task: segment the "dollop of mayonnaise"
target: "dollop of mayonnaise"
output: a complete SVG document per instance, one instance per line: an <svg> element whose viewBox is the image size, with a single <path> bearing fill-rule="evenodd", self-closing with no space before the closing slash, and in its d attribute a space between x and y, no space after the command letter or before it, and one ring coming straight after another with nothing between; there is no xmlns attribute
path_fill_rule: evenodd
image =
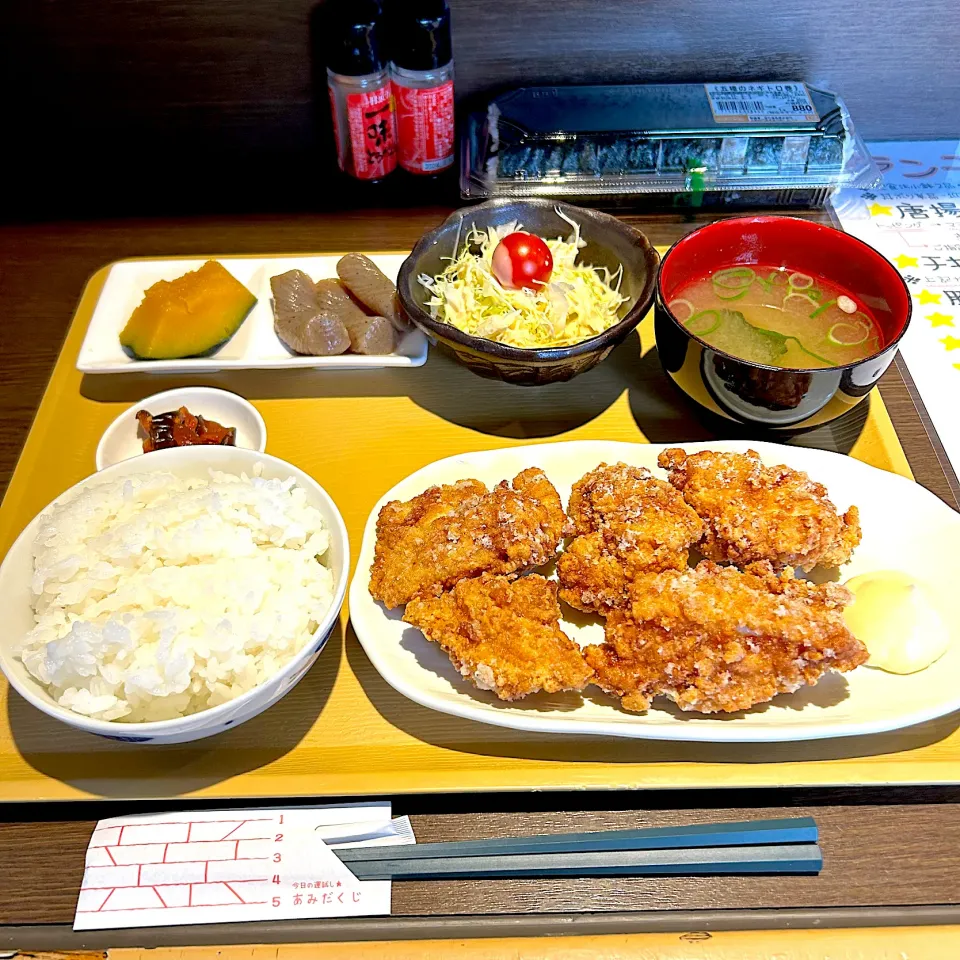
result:
<svg viewBox="0 0 960 960"><path fill-rule="evenodd" d="M852 578L844 584L854 595L854 602L845 608L844 615L848 628L869 650L868 665L896 674L910 674L928 667L943 655L950 643L949 632L937 609L932 593L927 586L900 571L877 571Z"/></svg>

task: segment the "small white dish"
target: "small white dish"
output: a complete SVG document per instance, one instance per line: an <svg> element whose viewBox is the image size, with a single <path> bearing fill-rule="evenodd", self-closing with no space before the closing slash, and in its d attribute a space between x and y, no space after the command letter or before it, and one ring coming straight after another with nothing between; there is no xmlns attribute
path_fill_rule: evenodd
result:
<svg viewBox="0 0 960 960"><path fill-rule="evenodd" d="M262 417L253 405L237 394L211 387L188 387L168 390L151 396L131 406L115 419L102 436L96 451L96 471L143 454L136 413L143 410L155 415L185 407L193 414L215 421L223 426L236 428L236 447L261 452L265 450L267 430Z"/></svg>
<svg viewBox="0 0 960 960"><path fill-rule="evenodd" d="M191 373L244 369L318 368L328 370L354 370L422 366L426 361L428 349L426 335L414 327L401 335L394 354L369 356L347 353L329 358L292 354L275 334L270 278L292 269L301 269L314 280L336 277L336 264L341 255L310 255L294 257L221 257L215 258L258 299L234 336L208 356L166 360L135 360L120 345L119 335L135 308L141 303L145 290L161 279L170 281L202 266L206 259L124 260L111 265L88 326L75 366L81 373ZM406 254L374 254L369 257L389 277L395 280Z"/></svg>
<svg viewBox="0 0 960 960"><path fill-rule="evenodd" d="M325 563L334 574L334 591L330 605L313 634L287 663L257 686L234 699L205 710L175 719L147 722L106 721L85 716L59 705L14 653L16 645L35 623L33 607L33 544L48 506L25 527L0 564L0 608L5 612L0 623L0 669L13 689L37 709L73 728L115 740L139 743L184 743L218 734L263 712L287 694L313 665L337 624L344 599L350 562L349 540L340 511L328 493L309 474L278 458L241 448L210 445L196 448L171 448L116 464L88 477L61 494L57 501L79 490L106 482L154 471L167 471L181 478L206 478L211 470L251 476L259 463L263 479L293 479L305 493L307 502L320 511L331 540Z"/></svg>

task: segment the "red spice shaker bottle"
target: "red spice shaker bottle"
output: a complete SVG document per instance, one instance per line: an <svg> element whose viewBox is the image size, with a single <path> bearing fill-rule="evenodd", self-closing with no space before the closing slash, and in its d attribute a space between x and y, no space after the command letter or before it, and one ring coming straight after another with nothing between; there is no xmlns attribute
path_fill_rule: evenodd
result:
<svg viewBox="0 0 960 960"><path fill-rule="evenodd" d="M390 74L397 108L399 163L404 170L416 174L434 174L451 166L454 158L454 121L453 66L451 47L450 13L446 0L411 0L399 4L392 25Z"/></svg>
<svg viewBox="0 0 960 960"><path fill-rule="evenodd" d="M396 168L397 138L395 108L385 56L382 51L383 15L380 4L374 0L340 0L331 6L327 40L327 77L338 160L341 170L361 180L379 180Z"/></svg>

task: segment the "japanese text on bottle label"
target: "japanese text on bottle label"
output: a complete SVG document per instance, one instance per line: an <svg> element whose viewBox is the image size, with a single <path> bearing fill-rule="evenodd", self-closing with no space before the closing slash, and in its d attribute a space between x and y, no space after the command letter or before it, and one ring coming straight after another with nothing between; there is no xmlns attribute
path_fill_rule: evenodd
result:
<svg viewBox="0 0 960 960"><path fill-rule="evenodd" d="M353 173L357 178L370 180L382 177L395 170L397 145L396 120L393 97L389 86L375 90L348 94L346 98L348 124L353 164Z"/></svg>
<svg viewBox="0 0 960 960"><path fill-rule="evenodd" d="M454 141L453 80L450 80L438 86L425 89L417 89L394 84L393 89L396 101L399 138L399 162L404 169L416 173L429 173L444 169L453 162Z"/></svg>

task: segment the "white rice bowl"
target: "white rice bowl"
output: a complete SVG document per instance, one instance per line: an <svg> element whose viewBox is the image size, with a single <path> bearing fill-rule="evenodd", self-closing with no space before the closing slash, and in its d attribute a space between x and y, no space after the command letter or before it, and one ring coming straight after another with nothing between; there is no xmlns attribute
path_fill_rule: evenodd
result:
<svg viewBox="0 0 960 960"><path fill-rule="evenodd" d="M334 602L335 578L326 559L331 538L321 513L293 477L265 479L255 465L248 476L208 469L190 477L165 471L143 472L81 484L48 508L35 522L32 589L35 626L13 646L13 653L59 706L94 720L134 723L177 719L224 704L255 688L290 664L310 641Z"/></svg>

